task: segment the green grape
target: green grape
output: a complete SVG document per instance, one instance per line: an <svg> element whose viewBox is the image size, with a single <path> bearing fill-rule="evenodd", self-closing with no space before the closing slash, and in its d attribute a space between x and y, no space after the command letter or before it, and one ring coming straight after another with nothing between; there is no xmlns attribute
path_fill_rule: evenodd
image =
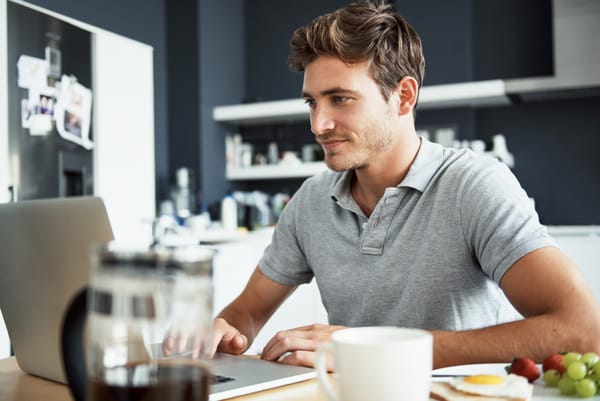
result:
<svg viewBox="0 0 600 401"><path fill-rule="evenodd" d="M581 356L581 354L574 352L567 352L563 357L563 366L566 368L573 362L580 360Z"/></svg>
<svg viewBox="0 0 600 401"><path fill-rule="evenodd" d="M545 372L544 371L543 379L546 386L551 387L557 387L559 381L561 377L560 373L556 370L554 369L550 369Z"/></svg>
<svg viewBox="0 0 600 401"><path fill-rule="evenodd" d="M558 387L562 395L571 395L575 393L575 381L567 376L563 376L559 381L558 383Z"/></svg>
<svg viewBox="0 0 600 401"><path fill-rule="evenodd" d="M600 381L600 362L596 362L591 368L588 373L589 377L590 377L598 381Z"/></svg>
<svg viewBox="0 0 600 401"><path fill-rule="evenodd" d="M575 391L578 396L584 398L588 398L594 396L597 390L596 383L590 379L585 378L580 380L575 383Z"/></svg>
<svg viewBox="0 0 600 401"><path fill-rule="evenodd" d="M566 370L567 376L574 380L579 380L585 378L587 374L587 369L585 364L579 361L574 361L576 362L573 362L568 366Z"/></svg>
<svg viewBox="0 0 600 401"><path fill-rule="evenodd" d="M580 362L585 363L588 368L590 368L600 361L600 356L597 354L593 352L585 352L581 357Z"/></svg>

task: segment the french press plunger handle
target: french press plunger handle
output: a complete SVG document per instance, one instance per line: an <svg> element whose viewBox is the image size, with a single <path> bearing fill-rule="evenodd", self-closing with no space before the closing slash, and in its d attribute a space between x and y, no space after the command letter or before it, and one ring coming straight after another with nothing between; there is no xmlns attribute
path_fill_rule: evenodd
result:
<svg viewBox="0 0 600 401"><path fill-rule="evenodd" d="M88 292L88 287L84 287L75 295L68 306L62 323L61 342L63 366L68 385L75 401L84 401L87 373L84 355L83 340L84 325L87 312Z"/></svg>

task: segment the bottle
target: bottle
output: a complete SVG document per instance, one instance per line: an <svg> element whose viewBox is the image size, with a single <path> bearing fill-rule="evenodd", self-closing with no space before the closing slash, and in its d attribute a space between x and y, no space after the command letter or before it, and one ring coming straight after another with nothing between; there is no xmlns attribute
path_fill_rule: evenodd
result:
<svg viewBox="0 0 600 401"><path fill-rule="evenodd" d="M237 203L232 195L228 195L223 198L221 205L221 222L224 230L232 232L237 230Z"/></svg>
<svg viewBox="0 0 600 401"><path fill-rule="evenodd" d="M515 163L513 154L509 152L506 141L506 138L502 134L498 134L493 136L492 141L493 139L493 145L492 154L511 168L513 168Z"/></svg>
<svg viewBox="0 0 600 401"><path fill-rule="evenodd" d="M231 143L232 148L233 160L232 167L237 168L241 167L242 165L242 136L238 133L237 133L233 135L232 140L232 145Z"/></svg>
<svg viewBox="0 0 600 401"><path fill-rule="evenodd" d="M235 155L234 142L233 135L229 134L227 134L225 139L226 161L226 168L230 169L234 167L235 167L234 161Z"/></svg>
<svg viewBox="0 0 600 401"><path fill-rule="evenodd" d="M182 221L191 216L195 212L194 207L193 185L192 180L192 173L190 169L183 167L177 169L176 174L176 182L171 194L171 196L175 206L175 210L176 214Z"/></svg>
<svg viewBox="0 0 600 401"><path fill-rule="evenodd" d="M273 142L269 143L268 148L267 159L269 164L277 164L279 161L279 153L278 146L276 142Z"/></svg>

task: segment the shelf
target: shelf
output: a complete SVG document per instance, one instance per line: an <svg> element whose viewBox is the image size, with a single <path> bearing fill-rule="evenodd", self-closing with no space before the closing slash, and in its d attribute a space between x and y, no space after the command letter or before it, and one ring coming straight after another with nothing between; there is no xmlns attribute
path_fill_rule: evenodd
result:
<svg viewBox="0 0 600 401"><path fill-rule="evenodd" d="M429 86L423 87L420 92L417 110L454 107L472 107L495 106L506 105L510 104L510 100L506 94L505 81L499 80L491 80Z"/></svg>
<svg viewBox="0 0 600 401"><path fill-rule="evenodd" d="M239 123L237 124L248 125L282 121L298 121L307 120L309 115L309 109L303 99L287 99L289 100L270 101L245 104L215 107L213 111L213 117L215 121L222 122Z"/></svg>
<svg viewBox="0 0 600 401"><path fill-rule="evenodd" d="M505 81L501 80L488 80L473 82L426 86L421 89L419 97L418 109L429 109L455 107L476 107L502 105L511 104L506 94ZM288 99L282 100L223 106L213 108L213 117L215 121L233 123L240 125L254 125L272 122L291 122L308 120L310 110L303 99Z"/></svg>
<svg viewBox="0 0 600 401"><path fill-rule="evenodd" d="M327 168L324 162L310 162L308 163L268 165L262 165L239 168L227 168L226 173L226 178L230 180L251 180L274 179L299 178L306 178L326 170Z"/></svg>

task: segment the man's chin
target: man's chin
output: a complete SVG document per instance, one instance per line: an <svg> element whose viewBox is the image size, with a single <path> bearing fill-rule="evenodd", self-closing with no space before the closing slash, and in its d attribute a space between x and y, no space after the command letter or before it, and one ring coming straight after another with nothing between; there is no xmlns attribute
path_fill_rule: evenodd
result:
<svg viewBox="0 0 600 401"><path fill-rule="evenodd" d="M336 166L327 165L329 169L335 172L343 172L348 170L350 169L344 168L343 168Z"/></svg>
<svg viewBox="0 0 600 401"><path fill-rule="evenodd" d="M337 161L332 158L327 158L326 156L325 161L325 163L330 170L337 172L343 172L360 168L350 163L345 163L338 161Z"/></svg>

